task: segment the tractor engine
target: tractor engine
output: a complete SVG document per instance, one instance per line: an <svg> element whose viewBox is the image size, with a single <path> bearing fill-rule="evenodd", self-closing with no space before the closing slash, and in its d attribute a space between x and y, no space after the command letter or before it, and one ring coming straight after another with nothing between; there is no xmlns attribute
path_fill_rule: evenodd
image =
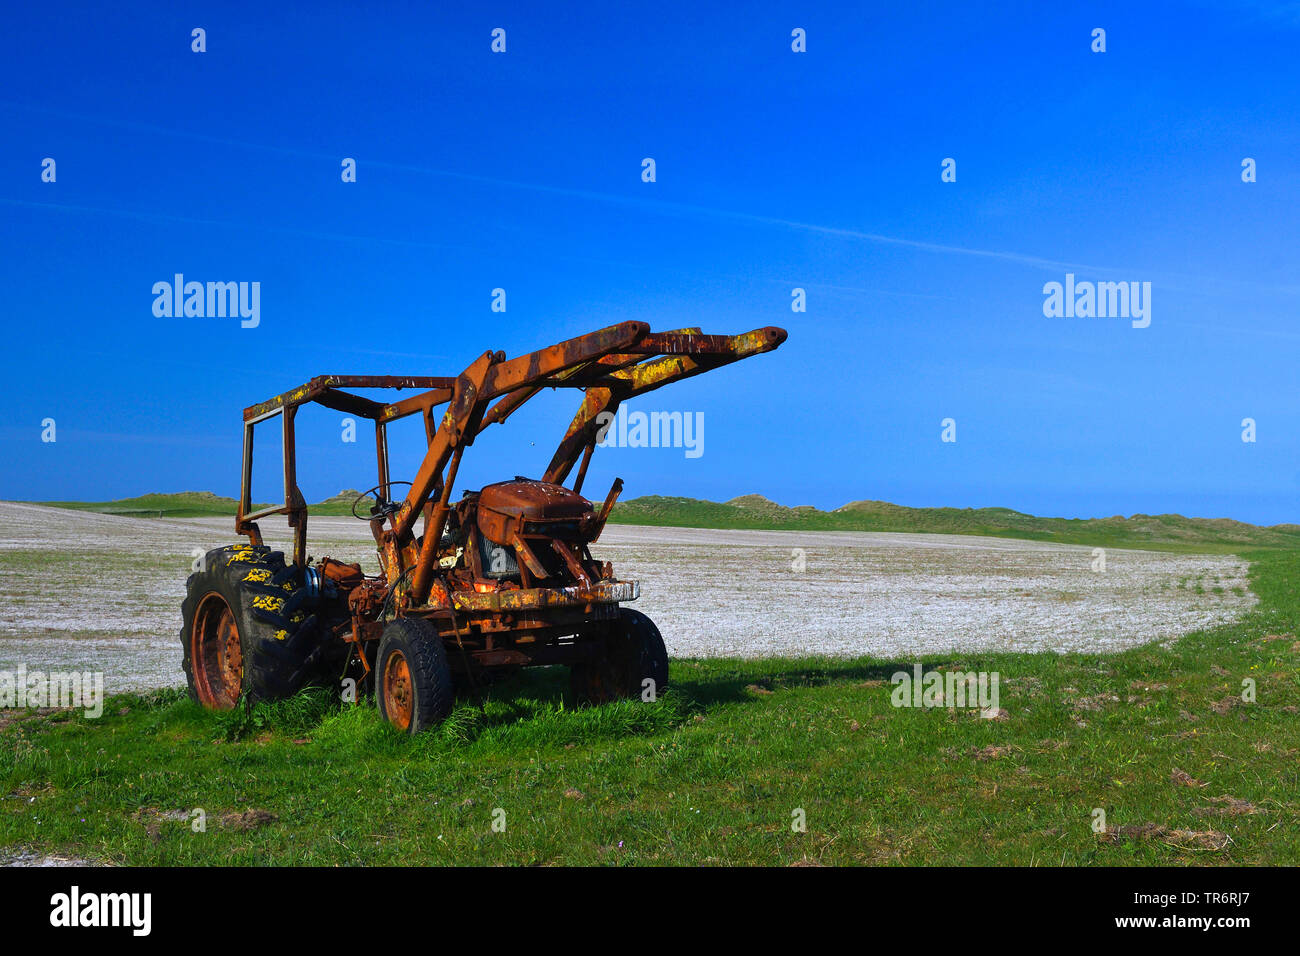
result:
<svg viewBox="0 0 1300 956"><path fill-rule="evenodd" d="M580 494L561 485L516 476L514 480L488 485L476 494L467 494L457 507L461 538L475 577L524 588L539 586L560 587L575 584L586 586L611 576L610 565L593 562L588 547L602 530L605 514L597 515L592 503Z"/></svg>

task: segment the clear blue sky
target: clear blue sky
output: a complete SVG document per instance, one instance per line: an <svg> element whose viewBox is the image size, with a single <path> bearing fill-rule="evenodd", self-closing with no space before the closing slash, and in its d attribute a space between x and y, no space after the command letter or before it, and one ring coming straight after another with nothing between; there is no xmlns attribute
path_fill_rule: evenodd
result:
<svg viewBox="0 0 1300 956"><path fill-rule="evenodd" d="M598 453L589 488L597 494L619 473L630 496L657 493L724 499L747 492L828 508L865 497L916 505L992 506L1063 516L1174 512L1266 522L1300 521L1300 277L1300 12L1295 4L684 4L479 4L453 11L430 4L10 5L0 46L0 269L5 327L0 498L107 499L155 491L237 491L241 409L323 372L454 374L488 347L514 354L625 319L727 332L783 324L791 335L781 350L642 398L633 408L704 412L705 451L609 449ZM558 396L481 439L462 472L464 486L540 471L572 411L572 396ZM1069 272L1081 279L1151 281L1152 325L1138 330L1122 318L1044 318L1042 285ZM151 287L179 272L194 280L261 282L261 326L214 318L154 318ZM309 500L374 482L371 448L340 443L337 413L303 423L300 482ZM418 434L399 435L394 470L412 472ZM341 158L357 158L358 182L340 182ZM489 51L492 28L507 29L507 54ZM791 313L790 290L807 289L808 312ZM492 288L507 289L507 313L489 311ZM191 28L207 30L207 53L191 53ZM941 419L957 420L957 443L940 442ZM807 30L807 54L790 51L792 28ZM957 183L939 181L944 157L957 159ZM1257 160L1258 182L1241 182L1242 158ZM42 158L57 160L57 182L41 183ZM1090 52L1092 28L1107 30L1105 54ZM641 182L642 158L656 159L658 182ZM1257 420L1258 442L1240 441L1244 417ZM40 442L45 417L57 420L57 443Z"/></svg>

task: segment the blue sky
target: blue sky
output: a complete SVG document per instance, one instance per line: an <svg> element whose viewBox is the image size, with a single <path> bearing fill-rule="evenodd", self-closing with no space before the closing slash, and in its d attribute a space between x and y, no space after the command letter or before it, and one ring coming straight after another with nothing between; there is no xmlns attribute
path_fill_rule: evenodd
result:
<svg viewBox="0 0 1300 956"><path fill-rule="evenodd" d="M688 460L681 449L602 449L592 466L592 493L623 475L628 497L659 492L722 499L749 492L827 508L865 497L912 505L999 506L1065 516L1176 512L1270 523L1300 520L1300 334L1296 241L1300 225L1300 12L1294 4L745 4L485 4L452 12L429 5L45 5L10 8L0 47L0 262L5 338L0 498L107 499L155 491L237 491L241 409L323 372L455 374L488 347L516 354L625 319L734 332L781 324L791 335L780 350L639 399L631 408L704 412L705 454ZM462 470L462 487L542 470L575 405L560 393L483 436ZM374 482L371 446L341 443L338 414L323 411L301 425L300 483L309 500ZM155 318L151 286L177 273L199 281L260 281L261 323L255 330L223 318ZM1123 318L1045 318L1043 283L1077 279L1152 283L1152 325L1136 330ZM394 473L413 472L420 438L416 424L395 437ZM262 455L255 496L273 498L272 459ZM340 182L341 158L357 158L357 183ZM207 53L191 53L191 28L207 30ZM791 288L807 289L807 313L791 312ZM507 30L507 53L489 51L492 28ZM507 313L489 311L494 287L507 289ZM792 28L807 30L807 53L790 51ZM1256 159L1258 182L1241 182L1242 158ZM939 181L943 158L957 160L957 182ZM41 182L42 158L57 160L57 182ZM957 442L940 442L942 419L957 421ZM656 159L657 182L641 182L642 158ZM1093 28L1106 29L1106 53L1090 52ZM41 442L42 419L56 419L57 442ZM1257 420L1257 442L1240 440L1245 417Z"/></svg>

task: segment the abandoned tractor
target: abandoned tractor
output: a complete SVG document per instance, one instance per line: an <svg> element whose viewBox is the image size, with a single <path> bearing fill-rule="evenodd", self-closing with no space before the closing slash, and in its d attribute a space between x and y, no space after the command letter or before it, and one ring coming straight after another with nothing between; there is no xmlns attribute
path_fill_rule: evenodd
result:
<svg viewBox="0 0 1300 956"><path fill-rule="evenodd" d="M591 554L623 485L618 478L598 509L580 493L591 457L606 424L624 400L779 346L787 334L774 326L735 336L702 334L697 328L655 333L643 322L626 322L514 358L487 351L457 377L323 376L244 412L243 476L235 529L250 541L210 551L187 583L182 626L183 664L191 695L203 705L215 709L289 696L308 684L340 684L373 691L384 718L412 734L436 724L450 712L456 687L474 687L523 666L567 665L574 698L588 702L657 695L667 685L668 661L663 640L650 618L622 605L639 597L637 582L617 580L612 567ZM374 421L378 483L353 503L353 516L370 523L381 571L369 578L358 564L306 555L307 504L297 486L294 422L296 411L307 402ZM451 498L462 455L484 428L503 421L544 387L582 390L582 402L541 479L518 477ZM254 426L280 416L284 458L284 503L253 512L251 495ZM410 482L389 477L387 425L414 414L423 417L428 452ZM294 535L289 556L265 545L257 520L283 513ZM417 389L412 396L386 404L344 389ZM399 501L392 492L398 486L410 486Z"/></svg>

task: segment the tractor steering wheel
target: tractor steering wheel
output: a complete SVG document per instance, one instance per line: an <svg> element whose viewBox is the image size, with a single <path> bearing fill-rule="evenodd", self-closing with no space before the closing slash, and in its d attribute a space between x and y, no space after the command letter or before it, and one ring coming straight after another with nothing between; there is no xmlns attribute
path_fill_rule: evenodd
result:
<svg viewBox="0 0 1300 956"><path fill-rule="evenodd" d="M386 485L380 484L359 494L353 501L351 507L351 514L355 519L369 521L396 513L400 506L383 498L379 492L386 487L390 489L395 485L404 485L409 486L413 483L407 481L391 481ZM357 506L373 493L375 496L375 504L371 507L370 515L362 515L357 513Z"/></svg>

